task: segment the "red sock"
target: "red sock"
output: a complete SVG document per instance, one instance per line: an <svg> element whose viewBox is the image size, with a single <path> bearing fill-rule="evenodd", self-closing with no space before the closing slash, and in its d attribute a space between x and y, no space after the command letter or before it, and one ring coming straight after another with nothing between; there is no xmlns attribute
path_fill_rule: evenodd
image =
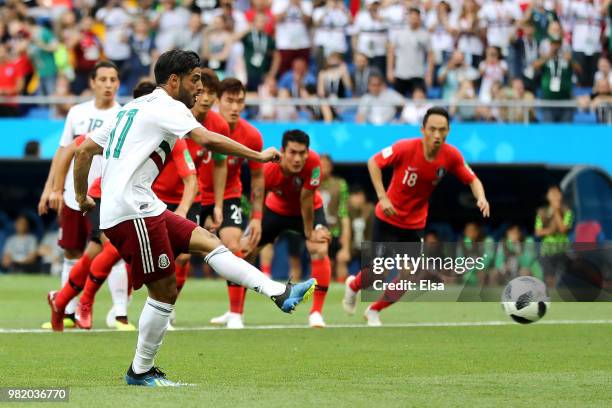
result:
<svg viewBox="0 0 612 408"><path fill-rule="evenodd" d="M82 295L80 299L81 303L86 304L93 304L97 292L104 282L110 273L114 264L120 260L120 256L117 250L110 242L106 242L103 246L102 252L97 255L91 264L91 271L88 278Z"/></svg>
<svg viewBox="0 0 612 408"><path fill-rule="evenodd" d="M89 272L91 260L87 254L84 254L72 268L70 272L69 279L58 293L55 300L56 306L60 309L64 309L68 303L82 291L87 279Z"/></svg>
<svg viewBox="0 0 612 408"><path fill-rule="evenodd" d="M230 312L235 313L242 313L244 296L243 295L243 287L232 282L228 281L227 286L228 284L228 290L230 305Z"/></svg>
<svg viewBox="0 0 612 408"><path fill-rule="evenodd" d="M189 263L182 264L177 262L175 264L176 281L177 291L180 292L187 278L188 273L189 269Z"/></svg>
<svg viewBox="0 0 612 408"><path fill-rule="evenodd" d="M356 292L360 290L361 289L362 281L362 273L361 271L355 275L355 279L349 284L349 286L352 290Z"/></svg>
<svg viewBox="0 0 612 408"><path fill-rule="evenodd" d="M373 310L380 311L388 307L396 302L404 295L405 291L403 290L392 290L388 289L381 295L379 299L369 307ZM392 282L398 282L401 278L397 277Z"/></svg>
<svg viewBox="0 0 612 408"><path fill-rule="evenodd" d="M375 302L370 306L370 309L381 312L380 311L388 307L394 303L395 302L390 302L379 300Z"/></svg>
<svg viewBox="0 0 612 408"><path fill-rule="evenodd" d="M243 314L244 310L244 306L246 297L247 288L243 287L240 287L242 290L239 307L237 308L238 312L237 313Z"/></svg>
<svg viewBox="0 0 612 408"><path fill-rule="evenodd" d="M325 258L311 261L311 276L317 280L317 284L314 293L313 302L310 313L317 312L321 313L322 311L331 278L331 265L328 255Z"/></svg>
<svg viewBox="0 0 612 408"><path fill-rule="evenodd" d="M260 265L261 269L261 272L265 274L266 276L270 278L271 276L271 264L262 264Z"/></svg>

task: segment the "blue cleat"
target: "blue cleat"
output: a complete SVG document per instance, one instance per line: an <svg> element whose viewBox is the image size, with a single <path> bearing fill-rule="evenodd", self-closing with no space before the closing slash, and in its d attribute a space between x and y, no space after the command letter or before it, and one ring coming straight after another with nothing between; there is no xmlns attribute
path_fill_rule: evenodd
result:
<svg viewBox="0 0 612 408"><path fill-rule="evenodd" d="M127 385L132 385L154 387L179 387L180 384L167 379L165 374L160 369L156 367L152 367L149 371L141 374L137 374L133 372L131 363L130 366L125 376L125 378Z"/></svg>
<svg viewBox="0 0 612 408"><path fill-rule="evenodd" d="M286 313L292 313L298 304L309 299L312 295L317 284L317 279L311 278L304 282L296 284L287 283L285 292L278 296L272 296L271 298L282 311Z"/></svg>

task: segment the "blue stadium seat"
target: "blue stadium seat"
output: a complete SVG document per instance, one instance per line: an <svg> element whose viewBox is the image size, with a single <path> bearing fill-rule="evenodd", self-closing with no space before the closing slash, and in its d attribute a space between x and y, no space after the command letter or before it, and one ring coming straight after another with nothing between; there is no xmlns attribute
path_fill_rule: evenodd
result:
<svg viewBox="0 0 612 408"><path fill-rule="evenodd" d="M573 122L575 123L582 124L596 124L597 122L597 118L595 112L577 110L574 114Z"/></svg>
<svg viewBox="0 0 612 408"><path fill-rule="evenodd" d="M49 119L50 117L50 112L51 112L49 107L44 107L34 106L36 107L31 107L28 111L25 117L27 119Z"/></svg>
<svg viewBox="0 0 612 408"><path fill-rule="evenodd" d="M427 98L430 99L440 99L442 96L442 89L439 87L432 87L427 90Z"/></svg>
<svg viewBox="0 0 612 408"><path fill-rule="evenodd" d="M578 97L586 95L591 95L592 89L588 87L574 87L573 92L574 97Z"/></svg>

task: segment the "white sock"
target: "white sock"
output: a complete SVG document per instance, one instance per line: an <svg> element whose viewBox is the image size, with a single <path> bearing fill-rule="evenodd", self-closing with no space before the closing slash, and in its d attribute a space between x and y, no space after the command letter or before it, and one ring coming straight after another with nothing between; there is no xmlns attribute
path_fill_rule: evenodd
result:
<svg viewBox="0 0 612 408"><path fill-rule="evenodd" d="M70 272L72 268L78 261L78 259L68 259L64 258L61 276L61 287L63 287L69 279ZM65 314L71 314L75 313L78 300L78 296L70 301L67 305L65 309Z"/></svg>
<svg viewBox="0 0 612 408"><path fill-rule="evenodd" d="M148 297L145 304L139 320L139 330L137 347L132 366L133 371L137 374L145 373L152 368L154 364L154 359L160 347L169 322L169 317L175 305L160 302Z"/></svg>
<svg viewBox="0 0 612 408"><path fill-rule="evenodd" d="M252 289L269 297L279 295L285 292L286 286L270 279L264 274L256 268L247 262L231 253L225 246L221 245L212 251L205 257L205 261L222 277L237 284Z"/></svg>
<svg viewBox="0 0 612 408"><path fill-rule="evenodd" d="M115 316L127 316L128 294L128 278L125 261L121 260L112 267L112 269L107 280L113 303L115 314Z"/></svg>

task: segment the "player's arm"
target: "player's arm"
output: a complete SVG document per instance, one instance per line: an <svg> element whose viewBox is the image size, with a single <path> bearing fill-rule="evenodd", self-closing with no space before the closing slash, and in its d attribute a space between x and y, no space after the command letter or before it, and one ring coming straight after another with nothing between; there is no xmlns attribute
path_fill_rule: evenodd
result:
<svg viewBox="0 0 612 408"><path fill-rule="evenodd" d="M472 191L472 193L476 200L476 203L484 218L489 217L490 213L490 209L489 204L486 198L484 187L481 181L476 177L469 185Z"/></svg>
<svg viewBox="0 0 612 408"><path fill-rule="evenodd" d="M88 176L93 158L96 154L102 154L103 148L91 138L86 138L82 144L76 150L74 161L74 182L76 199L82 212L87 212L95 206L95 203L92 198L87 195L88 185Z"/></svg>
<svg viewBox="0 0 612 408"><path fill-rule="evenodd" d="M176 214L185 218L191 206L198 191L197 173L192 159L186 144L184 140L178 139L171 153L177 169L178 174L181 178L184 185L183 192L179 203L175 211Z"/></svg>
<svg viewBox="0 0 612 408"><path fill-rule="evenodd" d="M369 159L367 164L370 177L383 211L387 216L391 216L396 214L395 208L388 198L384 185L383 180L382 173L381 169L376 161L376 155Z"/></svg>
<svg viewBox="0 0 612 408"><path fill-rule="evenodd" d="M314 226L314 198L315 190L313 190L302 188L300 197L301 205L301 211L304 229L304 235L308 241L320 243L327 243L331 240L331 236L327 228L323 226Z"/></svg>
<svg viewBox="0 0 612 408"><path fill-rule="evenodd" d="M350 261L351 235L351 226L350 219L348 215L347 200L348 202L348 187L346 182L342 180L340 188L340 198L339 203L338 216L341 222L341 234L339 238L341 248L337 254L337 258L345 258L341 260Z"/></svg>
<svg viewBox="0 0 612 408"><path fill-rule="evenodd" d="M251 219L249 225L250 232L249 239L249 244L250 248L256 248L261 237L262 229L262 221L263 207L265 192L265 180L263 167L259 166L258 168L251 169L251 202L252 206L251 213Z"/></svg>
<svg viewBox="0 0 612 408"><path fill-rule="evenodd" d="M55 210L59 213L63 204L63 193L66 176L70 167L70 164L74 157L75 152L77 148L77 144L76 141L58 151L56 163L56 167L50 194L49 197L49 207Z"/></svg>
<svg viewBox="0 0 612 408"><path fill-rule="evenodd" d="M187 214L193 203L194 199L197 194L198 190L198 185L197 178L195 174L190 174L181 178L184 185L183 193L180 202L175 211L176 214L180 215L186 219Z"/></svg>
<svg viewBox="0 0 612 408"><path fill-rule="evenodd" d="M213 153L213 182L214 198L213 223L212 228L215 229L219 228L223 221L223 205L227 176L227 157L218 154L216 159Z"/></svg>
<svg viewBox="0 0 612 408"><path fill-rule="evenodd" d="M251 149L227 137L217 133L209 131L202 127L199 127L192 130L189 134L192 139L212 151L228 155L238 156L250 160L264 163L271 161L278 161L280 158L280 154L276 148L270 147L260 152Z"/></svg>
<svg viewBox="0 0 612 408"><path fill-rule="evenodd" d="M59 146L55 154L52 159L48 175L38 205L38 214L43 215L47 213L48 208L48 204L53 187L54 181L54 177L55 169L57 165L58 156L62 154L63 147Z"/></svg>

